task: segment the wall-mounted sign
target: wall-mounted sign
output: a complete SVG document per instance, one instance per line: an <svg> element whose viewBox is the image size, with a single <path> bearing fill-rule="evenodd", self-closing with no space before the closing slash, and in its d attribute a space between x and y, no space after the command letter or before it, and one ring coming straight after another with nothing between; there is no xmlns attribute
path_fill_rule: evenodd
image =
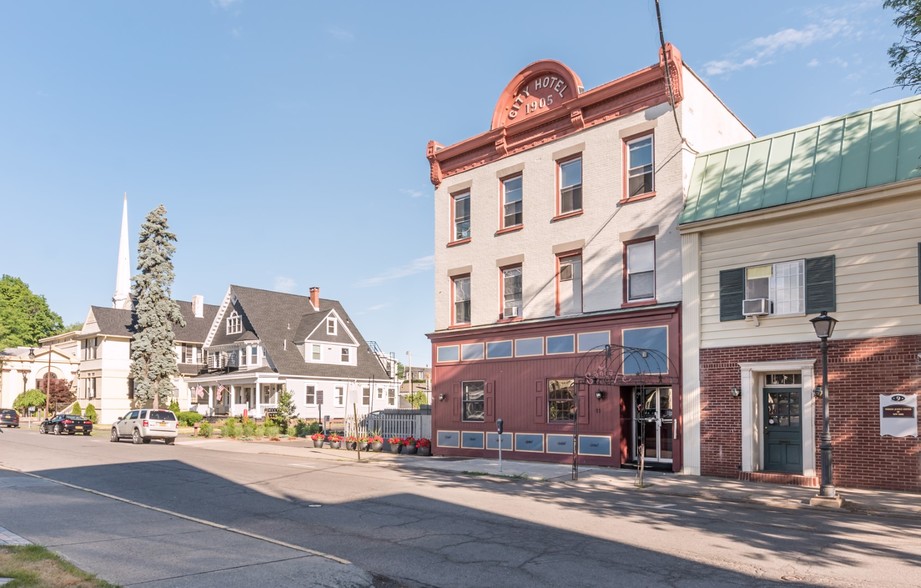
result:
<svg viewBox="0 0 921 588"><path fill-rule="evenodd" d="M880 394L880 436L906 437L918 437L917 394L906 394L884 395Z"/></svg>

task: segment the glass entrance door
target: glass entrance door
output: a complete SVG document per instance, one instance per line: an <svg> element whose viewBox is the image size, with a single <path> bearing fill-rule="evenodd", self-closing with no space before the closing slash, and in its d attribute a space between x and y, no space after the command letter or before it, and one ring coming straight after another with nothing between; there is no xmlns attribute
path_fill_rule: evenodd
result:
<svg viewBox="0 0 921 588"><path fill-rule="evenodd" d="M639 453L642 448L646 462L659 462L668 463L672 462L674 433L673 400L672 389L664 387L639 389L636 394L637 401L634 408L635 414L634 420L636 445L634 451L635 458L639 460Z"/></svg>

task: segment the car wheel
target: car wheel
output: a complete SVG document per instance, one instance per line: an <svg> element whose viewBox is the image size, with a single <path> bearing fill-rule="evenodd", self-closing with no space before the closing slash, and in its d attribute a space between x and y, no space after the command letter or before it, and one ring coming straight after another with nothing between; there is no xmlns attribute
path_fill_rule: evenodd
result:
<svg viewBox="0 0 921 588"><path fill-rule="evenodd" d="M133 430L132 441L135 444L141 444L143 440L138 429Z"/></svg>
<svg viewBox="0 0 921 588"><path fill-rule="evenodd" d="M85 436L89 436L91 433L91 431L84 431L83 434Z"/></svg>
<svg viewBox="0 0 921 588"><path fill-rule="evenodd" d="M151 441L152 440L148 437L146 437L142 439L144 444L149 444Z"/></svg>
<svg viewBox="0 0 921 588"><path fill-rule="evenodd" d="M174 445L175 443L175 438L167 438L166 440L165 438L165 443L168 445Z"/></svg>
<svg viewBox="0 0 921 588"><path fill-rule="evenodd" d="M55 432L56 435L60 435L63 433L63 429L62 425L58 424L55 428L54 432Z"/></svg>
<svg viewBox="0 0 921 588"><path fill-rule="evenodd" d="M40 425L39 429L39 433L41 434L45 434L46 433L45 428L43 425Z"/></svg>
<svg viewBox="0 0 921 588"><path fill-rule="evenodd" d="M110 442L119 442L119 437L117 429L114 426L111 430L110 438Z"/></svg>

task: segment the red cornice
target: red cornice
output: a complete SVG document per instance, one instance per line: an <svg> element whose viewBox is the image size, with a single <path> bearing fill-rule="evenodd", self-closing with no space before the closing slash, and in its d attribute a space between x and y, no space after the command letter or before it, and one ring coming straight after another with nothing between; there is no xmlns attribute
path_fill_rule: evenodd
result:
<svg viewBox="0 0 921 588"><path fill-rule="evenodd" d="M526 67L509 83L499 100L493 115L494 129L446 147L434 141L428 142L427 155L431 170L430 179L436 187L447 177L481 166L580 131L586 128L634 113L658 104L669 102L668 87L665 76L666 67L671 80L675 105L683 99L682 62L680 52L670 44L666 44L665 52L660 51L659 63L628 75L576 96L544 111L532 114L510 124L507 115L521 84L545 72L555 73L568 84L580 84L578 76L561 63L549 61L537 62ZM505 122L504 126L496 126L497 121Z"/></svg>

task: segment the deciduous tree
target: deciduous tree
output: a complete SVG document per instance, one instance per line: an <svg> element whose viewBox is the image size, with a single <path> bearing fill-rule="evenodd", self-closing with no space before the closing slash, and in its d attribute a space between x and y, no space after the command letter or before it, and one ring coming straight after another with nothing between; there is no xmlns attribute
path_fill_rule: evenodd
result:
<svg viewBox="0 0 921 588"><path fill-rule="evenodd" d="M893 44L888 51L891 66L896 73L895 84L904 88L909 88L917 92L921 87L921 0L885 0L882 6L895 10L897 15L893 20L894 24L902 29L902 36L899 42Z"/></svg>
<svg viewBox="0 0 921 588"><path fill-rule="evenodd" d="M39 339L61 332L63 321L59 315L51 311L44 296L35 295L21 278L4 275L0 279L0 349L19 346L33 347L38 345Z"/></svg>
<svg viewBox="0 0 921 588"><path fill-rule="evenodd" d="M134 278L132 293L135 302L134 313L135 329L131 350L131 375L134 379L135 403L140 406L151 404L156 409L174 393L173 378L179 375L176 352L175 354L173 324L184 326L185 322L178 305L171 297L171 289L174 278L172 258L175 251L176 236L168 229L165 206L161 205L148 214L141 228L138 249L138 274Z"/></svg>

